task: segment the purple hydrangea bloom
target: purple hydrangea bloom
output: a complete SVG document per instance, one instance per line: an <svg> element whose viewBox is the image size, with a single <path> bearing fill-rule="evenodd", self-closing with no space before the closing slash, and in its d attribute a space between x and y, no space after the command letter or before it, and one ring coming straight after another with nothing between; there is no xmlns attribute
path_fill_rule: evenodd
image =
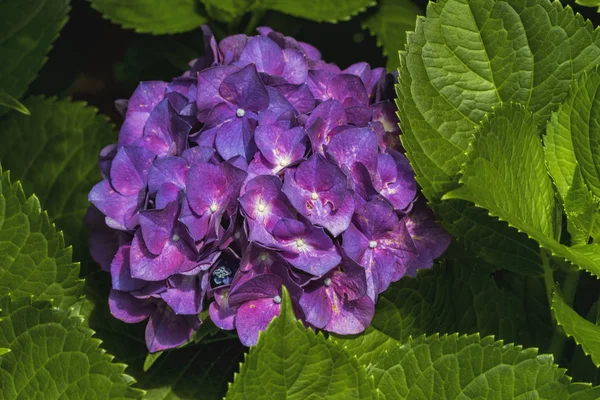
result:
<svg viewBox="0 0 600 400"><path fill-rule="evenodd" d="M235 330L244 345L255 345L259 334L280 311L282 285L290 292L294 312L308 326L340 334L358 334L370 324L378 296L393 282L422 268L429 268L450 243L450 236L436 224L432 213L418 197L414 175L398 141L399 130L393 100L394 76L361 62L344 69L322 60L318 49L262 26L256 36L234 35L217 42L208 28L203 26L206 55L191 62L189 71L169 82L142 82L129 99L115 102L124 119L117 143L102 149L98 158L103 179L88 195L92 204L86 217L92 256L113 279L109 305L114 317L129 323L146 322L146 343L151 352L181 346L202 325L198 315L206 309L213 322L222 330Z"/></svg>

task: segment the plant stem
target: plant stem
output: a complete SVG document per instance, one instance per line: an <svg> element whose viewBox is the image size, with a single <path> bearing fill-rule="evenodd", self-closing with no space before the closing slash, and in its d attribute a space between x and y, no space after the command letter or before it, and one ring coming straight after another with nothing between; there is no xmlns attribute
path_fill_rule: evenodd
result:
<svg viewBox="0 0 600 400"><path fill-rule="evenodd" d="M254 9L251 14L251 17L246 27L245 31L246 35L251 35L255 33L254 31L258 26L263 17L266 12L267 11L263 8L257 7L259 8L254 8Z"/></svg>
<svg viewBox="0 0 600 400"><path fill-rule="evenodd" d="M573 303L579 281L579 271L572 271L574 272L567 273L561 287L561 294L566 304L571 306ZM556 325L550 343L550 351L555 357L558 363L562 356L567 339L562 327L559 326L555 320Z"/></svg>

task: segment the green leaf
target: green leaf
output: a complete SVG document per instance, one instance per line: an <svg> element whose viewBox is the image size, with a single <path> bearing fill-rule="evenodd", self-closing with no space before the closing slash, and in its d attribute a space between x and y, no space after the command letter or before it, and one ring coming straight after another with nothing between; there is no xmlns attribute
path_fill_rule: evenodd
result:
<svg viewBox="0 0 600 400"><path fill-rule="evenodd" d="M572 8L563 8L558 1L551 3L547 0L522 1L466 0L442 0L428 5L426 18L417 20L415 31L409 34L406 51L401 53L397 102L403 134L402 142L426 197L436 204L444 193L456 187L456 176L467 157L465 151L484 115L503 102L519 102L532 113L535 125L542 125L565 98L572 78L593 67L600 61L600 39L590 23L573 14Z"/></svg>
<svg viewBox="0 0 600 400"><path fill-rule="evenodd" d="M84 283L78 278L79 270L78 264L72 262L70 248L65 248L62 233L56 231L55 226L51 224L45 211L41 211L38 199L34 196L26 198L19 182L12 185L8 171L3 173L0 165L0 297L10 294L13 298L32 297L36 300L51 300L56 307L68 308L78 301Z"/></svg>
<svg viewBox="0 0 600 400"><path fill-rule="evenodd" d="M10 352L12 350L5 348L0 348L0 356L1 356Z"/></svg>
<svg viewBox="0 0 600 400"><path fill-rule="evenodd" d="M226 22L228 22L243 15L250 10L257 0L202 0L207 12L211 18L220 20Z"/></svg>
<svg viewBox="0 0 600 400"><path fill-rule="evenodd" d="M24 0L16 2L4 0L0 2L0 54L2 54L2 63L0 63L0 88L15 99L20 99L27 89L29 85L46 61L46 55L49 51L53 42L68 19L69 5L69 0Z"/></svg>
<svg viewBox="0 0 600 400"><path fill-rule="evenodd" d="M552 297L552 309L558 324L562 326L567 336L572 337L582 348L585 354L590 355L596 367L600 366L600 327L582 317L565 302L559 293L555 290Z"/></svg>
<svg viewBox="0 0 600 400"><path fill-rule="evenodd" d="M598 10L596 11L600 12L600 1L598 0L575 0L575 3L581 5L581 6L592 7L598 7Z"/></svg>
<svg viewBox="0 0 600 400"><path fill-rule="evenodd" d="M35 397L42 393L45 399L80 398L125 399L142 398L143 392L129 387L135 381L129 376L124 374L125 365L112 363L112 357L99 347L101 341L92 337L93 331L80 326L80 319L69 316L66 311L52 307L48 302L38 302L31 304L27 297L11 303L7 296L0 300L0 346L10 348L10 353L4 354L0 360L0 385L3 399L11 399Z"/></svg>
<svg viewBox="0 0 600 400"><path fill-rule="evenodd" d="M116 140L116 133L106 117L97 115L97 110L82 103L38 97L28 98L25 103L32 113L30 117L14 113L0 122L0 138L3 144L0 148L0 158L5 168L10 169L13 177L22 181L26 192L35 193L39 198L43 209L47 210L52 222L67 232L66 236L67 242L74 245L76 259L83 260L87 259L87 232L83 223L84 216L89 203L87 198L90 190L101 178L97 162L97 156L100 149Z"/></svg>
<svg viewBox="0 0 600 400"><path fill-rule="evenodd" d="M258 0L255 6L267 9L271 9L294 16L303 18L319 22L336 22L342 20L348 20L353 16L376 4L374 0L313 0L307 3L295 0Z"/></svg>
<svg viewBox="0 0 600 400"><path fill-rule="evenodd" d="M140 33L163 34L170 34L190 31L207 22L199 5L196 0L172 0L168 1L152 0L91 0L92 7L102 13L105 18L109 19L114 23L121 25L125 28L131 28Z"/></svg>
<svg viewBox="0 0 600 400"><path fill-rule="evenodd" d="M283 288L283 301L279 317L275 318L267 328L265 332L260 334L256 347L252 347L228 391L226 399L302 399L331 399L354 398L365 399L376 398L372 385L372 379L367 378L364 367L358 364L357 360L349 356L339 345L327 339L320 333L316 334L311 330L305 328L295 317L287 290Z"/></svg>
<svg viewBox="0 0 600 400"><path fill-rule="evenodd" d="M26 115L30 115L30 112L23 104L0 88L0 105L17 111L21 113Z"/></svg>
<svg viewBox="0 0 600 400"><path fill-rule="evenodd" d="M541 141L531 114L517 105L510 104L499 108L481 125L460 179L461 187L447 193L442 199L462 199L473 203L477 206L488 210L490 214L508 223L535 240L554 255L565 259L597 276L600 276L600 246L596 243L566 247L554 239L556 226L554 224L556 210L552 183L547 175Z"/></svg>
<svg viewBox="0 0 600 400"><path fill-rule="evenodd" d="M595 235L594 228L598 221L598 205L582 178L578 165L577 166L572 184L564 201L564 208L568 223L567 225L571 238L572 244L587 244L590 236Z"/></svg>
<svg viewBox="0 0 600 400"><path fill-rule="evenodd" d="M543 147L532 115L517 104L511 103L498 108L495 113L484 120L482 125L478 130L469 158L464 167L459 182L462 186L444 195L443 199L462 199L473 203L488 210L494 215L536 238L554 238L555 204L552 183L546 171Z"/></svg>
<svg viewBox="0 0 600 400"><path fill-rule="evenodd" d="M480 338L478 334L468 336L455 334L448 336L440 336L436 334L428 337L408 338L405 342L394 347L389 347L368 369L369 374L373 376L382 399L428 399L439 398L450 399L463 398L468 399L483 398L506 399L527 398L568 399L570 379L554 363L551 355L538 355L535 348L524 349L511 344L506 345L501 341L494 341L493 337Z"/></svg>
<svg viewBox="0 0 600 400"><path fill-rule="evenodd" d="M399 65L398 51L404 48L406 41L406 31L410 31L414 28L417 16L422 14L422 10L411 0L381 0L377 11L367 18L363 23L363 29L368 29L372 35L376 36L378 45L382 46L384 55L388 56L387 61L387 68L389 72L397 69Z"/></svg>
<svg viewBox="0 0 600 400"><path fill-rule="evenodd" d="M554 330L543 286L540 291L535 286L535 280L506 272L497 281L477 264L469 264L453 261L443 266L436 266L431 270L420 271L416 278L404 278L381 295L378 301L372 327L402 343L409 337L425 334L458 332L466 334L479 333L483 335L495 335L503 340L530 346L545 348L549 337Z"/></svg>

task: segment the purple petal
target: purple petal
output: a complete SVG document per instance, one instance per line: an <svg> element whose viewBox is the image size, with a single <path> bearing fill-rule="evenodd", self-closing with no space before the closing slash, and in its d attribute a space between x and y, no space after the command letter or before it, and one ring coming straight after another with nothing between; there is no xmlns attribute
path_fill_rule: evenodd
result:
<svg viewBox="0 0 600 400"><path fill-rule="evenodd" d="M101 149L101 150L98 156L98 161L101 172L102 178L106 179L110 177L110 171L114 157L115 157L118 149L117 144L111 144Z"/></svg>
<svg viewBox="0 0 600 400"><path fill-rule="evenodd" d="M274 86L287 100L297 111L298 113L307 114L311 112L315 107L316 101L307 84L303 83L299 85L285 83L283 84L279 84Z"/></svg>
<svg viewBox="0 0 600 400"><path fill-rule="evenodd" d="M89 201L101 211L106 217L105 221L108 226L114 229L127 230L131 229L137 225L137 211L143 206L145 198L145 194L141 192L137 194L129 196L123 196L113 189L108 180L105 179L94 186L88 196Z"/></svg>
<svg viewBox="0 0 600 400"><path fill-rule="evenodd" d="M92 258L95 262L99 264L102 270L109 272L112 261L121 244L129 240L129 235L123 232L111 228L106 225L105 216L93 205L87 208L85 219L85 224L88 229L88 244Z"/></svg>
<svg viewBox="0 0 600 400"><path fill-rule="evenodd" d="M176 315L196 315L202 311L203 300L208 282L207 274L189 276L183 275L177 275L173 276L168 279L168 289L161 294L162 299L172 308Z"/></svg>
<svg viewBox="0 0 600 400"><path fill-rule="evenodd" d="M242 344L246 346L252 346L257 343L259 331L264 331L267 327L273 318L279 315L280 311L280 304L275 302L273 298L263 298L244 303L238 309L235 323L238 335Z"/></svg>
<svg viewBox="0 0 600 400"><path fill-rule="evenodd" d="M382 123L385 131L393 133L399 133L398 118L396 114L396 109L392 101L384 101L371 105L371 107L373 110L373 121L377 121Z"/></svg>
<svg viewBox="0 0 600 400"><path fill-rule="evenodd" d="M268 110L274 113L280 118L284 117L288 119L292 119L297 113L297 111L290 103L279 89L275 87L268 86L267 90L269 98Z"/></svg>
<svg viewBox="0 0 600 400"><path fill-rule="evenodd" d="M306 82L308 75L308 64L304 55L297 50L291 49L286 49L282 51L285 62L285 66L281 74L290 84L302 84Z"/></svg>
<svg viewBox="0 0 600 400"><path fill-rule="evenodd" d="M270 163L281 166L283 168L297 161L303 157L306 150L306 133L303 128L299 126L291 129L286 129L277 125L257 126L255 133L255 140L257 146L263 155Z"/></svg>
<svg viewBox="0 0 600 400"><path fill-rule="evenodd" d="M120 247L112 261L110 270L112 279L112 288L120 291L129 292L138 290L145 286L147 282L132 278L130 270L130 245L127 244Z"/></svg>
<svg viewBox="0 0 600 400"><path fill-rule="evenodd" d="M248 36L244 34L238 34L229 36L223 39L219 43L219 50L223 56L225 60L225 64L228 64L234 61L238 60L248 41Z"/></svg>
<svg viewBox="0 0 600 400"><path fill-rule="evenodd" d="M219 89L219 93L225 100L246 112L251 111L258 113L261 110L267 108L269 101L269 95L259 76L255 66L249 65L236 72L231 74L224 79Z"/></svg>
<svg viewBox="0 0 600 400"><path fill-rule="evenodd" d="M224 79L240 69L233 66L216 66L204 70L198 73L197 78L198 79L196 101L198 112L197 116L200 122L204 122L212 108L224 101L219 92L219 88Z"/></svg>
<svg viewBox="0 0 600 400"><path fill-rule="evenodd" d="M195 330L190 323L189 317L176 315L168 306L161 306L151 316L145 330L145 340L148 348L151 353L177 347L189 340Z"/></svg>
<svg viewBox="0 0 600 400"><path fill-rule="evenodd" d="M332 311L329 323L325 326L325 330L344 335L358 334L364 331L370 325L375 311L374 302L369 296L364 296L356 300L348 300L338 296L329 290Z"/></svg>
<svg viewBox="0 0 600 400"><path fill-rule="evenodd" d="M159 102L163 100L167 83L158 81L148 81L140 83L130 98L128 102L126 118L120 130L118 142L119 146L125 146L133 144L138 138L142 137L144 127L151 111L156 107Z"/></svg>
<svg viewBox="0 0 600 400"><path fill-rule="evenodd" d="M370 172L375 173L377 167L378 153L378 144L376 135L370 128L352 128L339 133L332 137L327 148L328 152L333 155L340 165L347 165L351 170L355 162L361 162Z"/></svg>
<svg viewBox="0 0 600 400"><path fill-rule="evenodd" d="M207 234L209 227L209 222L211 218L210 212L200 216L193 212L190 207L187 199L184 199L182 203L182 209L178 220L186 227L189 234L193 239L195 241L199 241L204 239Z"/></svg>
<svg viewBox="0 0 600 400"><path fill-rule="evenodd" d="M306 321L315 327L321 329L325 328L331 318L332 308L324 285L320 285L312 288L306 288L299 302L300 305L305 314Z"/></svg>
<svg viewBox="0 0 600 400"><path fill-rule="evenodd" d="M369 105L369 97L364 85L360 78L354 75L346 74L339 74L331 79L328 84L328 91L329 97L333 98L343 103L348 98L354 99L364 106Z"/></svg>
<svg viewBox="0 0 600 400"><path fill-rule="evenodd" d="M316 99L323 102L331 98L331 96L328 91L328 85L331 79L336 76L336 73L325 69L309 69L307 83L311 92Z"/></svg>
<svg viewBox="0 0 600 400"><path fill-rule="evenodd" d="M315 47L307 43L302 42L298 42L299 44L303 49L308 58L314 60L320 60L321 58L321 54L319 50Z"/></svg>
<svg viewBox="0 0 600 400"><path fill-rule="evenodd" d="M112 289L111 288L108 301L111 314L116 318L127 323L137 323L142 321L149 317L153 313L157 306L151 301L138 299L128 293Z"/></svg>
<svg viewBox="0 0 600 400"><path fill-rule="evenodd" d="M196 252L178 236L172 236L166 243L160 255L154 255L147 249L142 238L139 230L134 237L131 248L131 253L130 260L132 277L149 281L158 281L166 279L172 275L179 274L193 269L196 265Z"/></svg>
<svg viewBox="0 0 600 400"><path fill-rule="evenodd" d="M155 255L161 254L166 243L174 234L174 228L179 210L179 206L177 202L171 202L163 209L142 210L139 214L139 219L141 231L145 246L149 251Z"/></svg>
<svg viewBox="0 0 600 400"><path fill-rule="evenodd" d="M215 151L212 147L202 146L195 146L184 151L181 156L186 161L189 166L192 166L197 163L202 162L210 162L215 160ZM187 172L186 175L187 178Z"/></svg>
<svg viewBox="0 0 600 400"><path fill-rule="evenodd" d="M272 298L279 295L281 286L284 282L280 276L272 274L261 274L250 279L238 285L232 286L229 296L229 305L234 306L253 300L263 298Z"/></svg>
<svg viewBox="0 0 600 400"><path fill-rule="evenodd" d="M236 65L243 66L250 64L255 64L257 72L264 72L273 75L281 75L284 71L286 60L283 52L279 46L269 38L265 36L254 36L249 39L241 54Z"/></svg>
<svg viewBox="0 0 600 400"><path fill-rule="evenodd" d="M406 210L412 203L415 197L417 188L413 170L405 156L395 151L390 151L390 154L379 154L377 170L379 179L376 188L385 198L391 202L395 209L400 210Z"/></svg>
<svg viewBox="0 0 600 400"><path fill-rule="evenodd" d="M230 307L228 303L228 289L215 291L215 301L210 304L209 309L209 314L214 324L219 328L225 330L231 330L235 329L235 318L237 311L237 307Z"/></svg>
<svg viewBox="0 0 600 400"><path fill-rule="evenodd" d="M329 133L332 129L338 126L345 125L347 122L345 111L343 105L335 99L330 99L323 102L315 108L306 122L307 132L311 141L313 151L321 151L324 144L328 144L330 140Z"/></svg>
<svg viewBox="0 0 600 400"><path fill-rule="evenodd" d="M250 160L256 151L256 147L252 139L256 123L246 118L236 118L224 123L218 129L216 134L215 145L217 150L223 159L228 160L236 156L241 156L248 160Z"/></svg>
<svg viewBox="0 0 600 400"><path fill-rule="evenodd" d="M166 183L170 183L181 189L185 187L187 178L188 168L188 163L184 158L178 157L166 157L168 158L157 159L152 165L148 174L148 184L149 192L151 195L155 194L162 185Z"/></svg>
<svg viewBox="0 0 600 400"><path fill-rule="evenodd" d="M150 168L155 157L153 153L143 148L137 147L126 146L119 149L112 163L111 172L111 183L115 190L125 196L136 195L146 187L148 174Z"/></svg>

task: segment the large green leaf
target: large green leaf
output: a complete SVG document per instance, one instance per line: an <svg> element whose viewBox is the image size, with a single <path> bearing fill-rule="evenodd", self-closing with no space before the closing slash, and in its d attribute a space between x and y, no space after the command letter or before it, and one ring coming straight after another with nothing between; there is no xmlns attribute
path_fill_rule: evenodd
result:
<svg viewBox="0 0 600 400"><path fill-rule="evenodd" d="M3 173L0 165L0 297L9 294L14 298L23 297L32 297L37 300L53 300L54 306L68 308L78 301L84 283L78 279L79 266L71 261L71 248L65 248L63 234L56 231L55 226L51 224L45 211L41 211L38 199L34 195L26 199L20 183L11 184L8 171Z"/></svg>
<svg viewBox="0 0 600 400"><path fill-rule="evenodd" d="M372 379L367 377L365 368L334 342L326 339L321 333L316 334L311 330L305 328L295 317L287 290L284 289L280 316L274 319L264 333L260 334L256 347L252 347L228 391L227 399L291 399L338 399L347 398L368 399L375 398Z"/></svg>
<svg viewBox="0 0 600 400"><path fill-rule="evenodd" d="M394 344L390 341L379 341L379 347L374 348L375 338L370 341L371 348L355 348L347 347L348 351L360 353L365 349L378 356L372 359L367 371L375 380L375 384L382 399L476 399L518 399L522 398L565 399L569 398L570 380L554 363L551 355L537 355L537 349L524 349L519 346L506 345L501 341L494 341L493 337L480 338L478 334L468 336L455 334L448 336L436 335L427 337L409 338L402 343ZM590 390L589 385L575 388L583 399L583 393Z"/></svg>
<svg viewBox="0 0 600 400"><path fill-rule="evenodd" d="M555 317L558 324L562 326L566 334L574 339L582 348L585 354L590 355L595 365L600 367L600 327L582 317L565 302L558 291L554 291L552 299L552 309Z"/></svg>
<svg viewBox="0 0 600 400"><path fill-rule="evenodd" d="M514 104L509 104L497 109L495 113L485 120L478 132L468 159L464 166L460 180L462 186L446 194L443 199L462 199L473 203L477 206L488 210L491 215L507 222L537 241L542 246L558 257L564 258L595 275L600 277L600 246L596 244L567 247L555 240L555 200L552 184L546 170L542 144L532 116L529 112Z"/></svg>
<svg viewBox="0 0 600 400"><path fill-rule="evenodd" d="M43 399L81 399L85 398L110 399L141 398L144 392L129 387L135 380L124 373L125 365L112 363L112 357L99 347L100 340L92 338L93 331L82 327L78 318L70 317L66 311L53 307L47 302L32 303L25 298L12 302L5 296L0 302L0 346L11 350L0 358L0 399L13 399L36 398L43 394Z"/></svg>
<svg viewBox="0 0 600 400"><path fill-rule="evenodd" d="M199 2L195 0L172 0L168 1L154 0L91 0L92 7L102 13L104 17L126 28L131 28L141 33L164 34L171 34L193 30L207 21L200 8Z"/></svg>
<svg viewBox="0 0 600 400"><path fill-rule="evenodd" d="M211 17L228 22L248 12L257 0L202 0L207 12Z"/></svg>
<svg viewBox="0 0 600 400"><path fill-rule="evenodd" d="M418 336L424 334L459 332L465 334L480 333L484 335L494 335L508 342L514 342L527 346L545 347L553 329L551 318L544 290L535 290L534 282L529 282L530 278L525 278L515 274L504 273L500 281L495 280L477 264L464 264L452 262L443 266L436 266L431 270L420 271L416 278L404 278L381 295L377 304L375 316L372 323L373 328L401 342L405 341L409 336Z"/></svg>
<svg viewBox="0 0 600 400"><path fill-rule="evenodd" d="M0 53L2 57L0 64L0 87L9 95L17 99L21 98L36 75L46 61L46 55L50 49L53 42L68 19L69 0L22 0L18 1L0 0Z"/></svg>
<svg viewBox="0 0 600 400"><path fill-rule="evenodd" d="M348 20L353 16L376 4L375 0L312 0L308 2L293 0L259 0L255 3L257 7L276 10L291 15L320 22L336 22L340 20Z"/></svg>
<svg viewBox="0 0 600 400"><path fill-rule="evenodd" d="M485 0L441 0L436 3L429 3L425 19L418 19L414 33L409 33L406 52L401 53L397 102L403 134L402 141L424 193L429 200L437 202L444 193L455 187L456 177L466 157L467 146L484 115L503 102L519 102L532 113L534 124L541 125L566 97L571 79L600 61L599 37L590 24L556 1L551 3L547 0L509 0L505 1Z"/></svg>
<svg viewBox="0 0 600 400"><path fill-rule="evenodd" d="M0 106L9 108L19 112L26 115L30 115L30 112L23 104L0 88Z"/></svg>
<svg viewBox="0 0 600 400"><path fill-rule="evenodd" d="M97 115L97 110L81 103L38 97L28 98L24 105L32 112L31 117L14 113L0 122L0 139L3 144L0 148L0 158L5 168L11 170L12 177L21 181L26 192L36 194L39 198L43 209L47 210L52 222L65 231L67 242L74 245L75 259L84 260L87 255L87 235L83 222L85 212L89 204L87 197L93 185L101 180L97 159L98 151L106 145L117 140L113 127L104 116Z"/></svg>
<svg viewBox="0 0 600 400"><path fill-rule="evenodd" d="M414 29L417 15L422 14L422 10L411 0L380 0L378 10L368 17L363 23L363 27L369 30L371 34L376 36L378 44L383 48L383 52L387 57L387 67L388 71L392 71L398 68L399 62L398 51L404 48L406 41L406 31L410 31Z"/></svg>

